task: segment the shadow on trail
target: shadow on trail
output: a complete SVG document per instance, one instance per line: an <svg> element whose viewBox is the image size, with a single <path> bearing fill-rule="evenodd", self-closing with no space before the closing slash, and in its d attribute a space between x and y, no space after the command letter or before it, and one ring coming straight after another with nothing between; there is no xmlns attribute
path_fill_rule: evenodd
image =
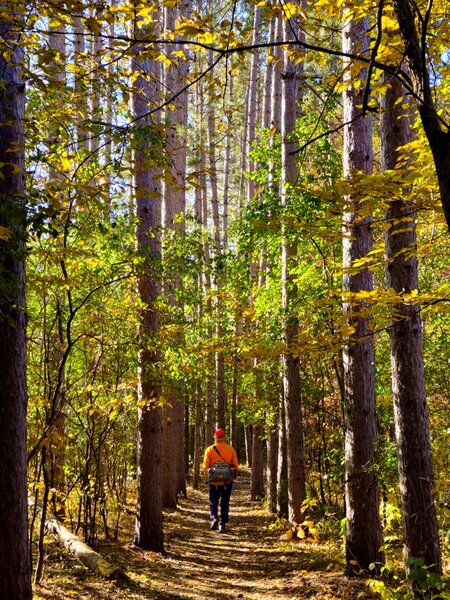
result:
<svg viewBox="0 0 450 600"><path fill-rule="evenodd" d="M134 515L123 521L121 540L101 541L99 551L109 560L120 565L129 578L118 582L101 580L55 547L54 556L47 566L46 584L38 589L34 600L66 600L70 597L76 597L80 600L212 600L231 600L238 597L247 600L350 600L374 598L361 581L344 578L342 553L336 545L316 542L294 542L279 538L283 531L273 529L274 517L267 514L260 504L250 500L250 473L244 469L241 477L234 486L230 508L230 520L227 532L222 534L209 530L209 510L207 489L204 484L200 490L190 490L187 498L181 498L178 509L164 512L164 523L166 556L136 548L133 544Z"/></svg>
<svg viewBox="0 0 450 600"><path fill-rule="evenodd" d="M267 514L259 504L250 500L250 474L246 470L234 486L230 507L230 520L227 532L222 534L209 530L209 516L207 490L205 486L196 491L191 491L187 499L181 499L179 510L166 516L167 558L157 563L157 578L164 581L164 587L157 596L148 596L163 599L194 600L244 598L248 600L298 600L308 598L373 598L362 582L347 580L341 573L343 567L336 549L328 545L281 541L279 532L274 531L268 526L274 522L274 517Z"/></svg>

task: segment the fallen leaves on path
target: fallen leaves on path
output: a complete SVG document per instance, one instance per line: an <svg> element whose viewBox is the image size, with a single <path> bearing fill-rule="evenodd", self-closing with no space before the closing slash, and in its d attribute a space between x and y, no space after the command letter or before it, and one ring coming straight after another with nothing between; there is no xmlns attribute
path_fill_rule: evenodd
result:
<svg viewBox="0 0 450 600"><path fill-rule="evenodd" d="M259 504L249 500L249 475L245 473L235 484L232 497L229 528L224 534L209 530L208 504L206 486L197 491L189 490L188 498L180 500L179 510L167 512L165 516L166 556L140 550L131 543L103 542L99 550L105 557L121 566L127 574L129 580L118 582L101 580L92 575L55 545L51 545L43 582L35 591L34 600L60 600L72 597L84 600L141 600L148 599L171 600L230 600L236 598L247 600L299 600L303 599L326 600L351 600L376 598L368 590L363 580L348 579L342 574L343 568L341 553L335 545L326 543L280 540L280 533L269 527L274 520ZM133 524L131 516L123 539L132 540Z"/></svg>

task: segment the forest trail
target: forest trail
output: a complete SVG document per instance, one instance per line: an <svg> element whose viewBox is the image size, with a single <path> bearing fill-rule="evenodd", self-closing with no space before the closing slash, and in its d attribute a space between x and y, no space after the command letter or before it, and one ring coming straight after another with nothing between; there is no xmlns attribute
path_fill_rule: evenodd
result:
<svg viewBox="0 0 450 600"><path fill-rule="evenodd" d="M42 586L35 590L34 600L65 599L70 597L105 600L113 599L206 600L230 600L236 598L247 600L298 600L302 599L333 600L344 599L348 600L376 598L368 590L363 580L355 580L344 577L341 553L336 547L322 542L294 542L283 539L282 532L268 527L274 521L257 502L250 501L250 475L245 471L234 486L230 507L230 520L227 532L222 534L209 529L207 488L203 483L198 491L188 489L188 498L180 500L179 509L165 513L165 524L167 556L139 550L131 542L124 544L105 542L100 545L100 551L106 558L121 565L130 580L122 582L103 581L95 577L56 547L52 548ZM132 539L131 529L127 534L127 539Z"/></svg>

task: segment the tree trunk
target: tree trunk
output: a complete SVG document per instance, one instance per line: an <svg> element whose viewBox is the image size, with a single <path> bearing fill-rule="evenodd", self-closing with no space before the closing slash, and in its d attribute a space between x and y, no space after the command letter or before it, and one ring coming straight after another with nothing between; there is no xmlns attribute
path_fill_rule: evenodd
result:
<svg viewBox="0 0 450 600"><path fill-rule="evenodd" d="M63 317L64 311L64 301L62 292L56 297L55 314L48 336L48 345L46 367L46 396L48 400L48 406L46 418L46 426L53 424L53 428L56 434L53 438L61 440L55 444L52 439L48 445L49 452L44 454L50 462L50 486L52 490L51 500L54 512L61 517L64 513L65 487L64 465L65 461L65 444L60 442L66 439L64 384L65 376L65 369L61 367L61 358L65 352L64 327ZM66 31L64 26L50 24L49 46L54 52L54 92L61 98L66 97L66 74L65 70L66 54ZM60 138L59 123L50 123L49 134L51 145L50 152L58 152L59 147L64 141ZM65 175L57 171L50 163L49 168L49 185L54 187L55 193L59 195L61 184ZM63 244L58 241L61 245L61 252L64 253Z"/></svg>
<svg viewBox="0 0 450 600"><path fill-rule="evenodd" d="M25 281L25 244L26 222L24 146L24 85L21 79L22 52L16 42L17 25L11 13L9 21L0 21L0 37L2 46L0 54L1 92L0 103L0 173L1 177L0 194L0 268L1 278L0 303L0 363L2 367L2 384L0 388L0 488L1 492L0 509L0 579L1 593L4 598L26 600L32 598L31 583L31 570L27 540L26 426L27 391L26 386L26 330ZM2 19L11 11L11 3L0 3L3 10Z"/></svg>
<svg viewBox="0 0 450 600"><path fill-rule="evenodd" d="M139 58L146 47L136 44L132 61L132 71L136 76L132 98L134 116L138 119L133 151L133 179L135 208L137 220L137 247L143 258L143 264L138 276L138 291L143 307L140 312L140 342L138 380L138 412L137 492L138 496L135 535L135 542L140 548L156 551L164 551L162 512L162 432L161 410L159 406L160 390L157 365L159 361L158 353L151 347L150 339L158 331L158 315L155 305L159 292L159 287L155 265L160 257L160 237L158 231L161 221L161 185L162 174L156 159L158 149L151 146L155 130L154 122L146 116L150 106L159 101L158 97L160 76L159 63ZM157 37L156 26L151 33Z"/></svg>
<svg viewBox="0 0 450 600"><path fill-rule="evenodd" d="M374 381L374 346L370 328L371 322L370 307L350 299L343 304L349 326L353 328L354 332L344 348L344 374L345 396L344 400L345 436L346 565L346 573L352 575L368 569L371 563L380 563L382 559L381 549L382 539L379 512L379 496L376 469L377 428ZM362 91L358 92L354 89L350 63L346 63L345 80L349 85L343 95L344 109L344 121L347 125L344 130L344 175L349 180L356 172L371 173L372 167L371 119L361 117ZM343 242L344 291L348 294L373 290L373 275L369 269L365 268L354 274L350 271L354 262L366 256L372 248L371 218L359 216L363 206L356 195L347 198L344 217ZM362 52L367 46L368 19L346 21L343 32L343 52ZM358 75L364 82L364 72Z"/></svg>
<svg viewBox="0 0 450 600"><path fill-rule="evenodd" d="M427 137L434 160L443 209L447 225L450 231L450 131L444 129L437 108L434 103L432 90L428 71L431 67L425 63L428 54L426 29L419 32L417 22L421 27L426 28L427 18L420 14L418 5L408 0L394 0L394 8L396 13L401 34L405 44L405 52L410 70L408 82L410 81L415 96L424 130ZM427 11L431 8L431 4L426 3ZM418 14L414 14L413 8Z"/></svg>
<svg viewBox="0 0 450 600"><path fill-rule="evenodd" d="M251 496L251 499L255 501L260 500L264 497L264 468L263 445L262 434L264 429L259 425L253 425L252 448Z"/></svg>
<svg viewBox="0 0 450 600"><path fill-rule="evenodd" d="M272 514L277 513L277 477L278 455L278 430L275 428L271 428L268 434L267 441L267 455L266 478L266 499L267 511Z"/></svg>
<svg viewBox="0 0 450 600"><path fill-rule="evenodd" d="M264 75L262 108L261 113L262 114L261 123L262 128L269 128L271 123L272 101L273 77L274 64L272 60L267 60ZM279 52L279 48L272 48L271 46L275 39L275 33L277 22L276 16L272 18L269 25L268 40L269 47L268 50L268 58L272 56L273 52L277 49Z"/></svg>
<svg viewBox="0 0 450 600"><path fill-rule="evenodd" d="M423 558L427 567L435 572L441 572L441 561L439 543L439 534L433 494L433 473L424 374L423 351L423 336L419 306L407 303L394 306L395 318L390 329L392 382L396 438L398 449L399 480L403 514L405 559ZM415 207L413 202L394 197L390 201L386 216L386 230L387 286L400 294L418 290L418 268L416 250L416 240ZM381 132L381 164L383 170L395 170L398 166L398 148L408 143L411 138L408 114L404 112L403 91L398 79L385 77L389 85L381 102L382 112L380 128Z"/></svg>
<svg viewBox="0 0 450 600"><path fill-rule="evenodd" d="M281 207L284 212L282 223L282 306L283 312L282 337L285 348L282 359L284 395L286 411L286 427L289 511L288 518L291 523L299 523L303 522L302 511L302 504L306 497L302 418L301 407L299 358L294 349L298 333L298 320L294 308L298 290L295 278L292 274L297 262L297 243L292 240L293 234L289 226L292 207L291 195L298 178L298 171L295 151L298 145L292 138L296 121L297 81L297 68L285 54L282 78L282 104L281 127L282 150ZM286 21L284 33L287 40L290 33L291 21Z"/></svg>
<svg viewBox="0 0 450 600"><path fill-rule="evenodd" d="M87 103L87 87L84 75L80 75L84 68L84 61L86 60L84 38L85 34L83 20L82 21L83 10L81 10L79 15L72 17L74 61L77 71L77 75L74 81L75 101L78 108L78 113L75 119L76 131L76 136L77 150L87 150L89 143L86 125L87 114L88 110Z"/></svg>
<svg viewBox="0 0 450 600"><path fill-rule="evenodd" d="M235 448L238 455L238 460L240 457L238 450L238 428L237 419L238 397L238 384L239 370L237 366L238 365L234 365L232 373L232 387L231 396L230 419L230 435L231 445Z"/></svg>
<svg viewBox="0 0 450 600"><path fill-rule="evenodd" d="M164 180L164 225L167 231L175 232L175 236L183 236L185 228L184 220L186 200L186 137L188 93L184 89L188 75L188 61L179 59L177 64L171 64L166 67L165 78L165 88L168 99L177 96L169 104L165 113L166 131L166 150L169 160ZM163 496L163 506L172 507L177 506L177 494L186 492L184 457L184 399L182 391L185 386L181 383L177 388L167 390L169 405L165 410L165 458ZM166 34L170 36L175 29L177 18L189 16L190 0L185 0L174 6L165 6L165 24ZM178 273L170 273L170 282L165 282L167 295L171 306L176 306L175 291L182 287L182 280ZM168 47L170 52L183 52L183 47L179 43ZM177 340L180 346L185 345L182 333Z"/></svg>
<svg viewBox="0 0 450 600"><path fill-rule="evenodd" d="M199 297L206 298L204 307L202 298L198 308L199 320L204 311L209 324L207 326L207 338L212 339L211 314L212 310L211 299L211 282L209 265L210 259L209 243L207 234L208 220L208 212L206 188L206 163L204 121L204 95L201 81L197 83L195 90L195 104L198 122L196 130L197 160L197 180L195 190L195 213L196 219L201 228L203 254L198 259L204 262L206 267L198 278L198 287ZM205 358L208 368L204 388L205 402L205 415L204 434L206 446L213 442L213 393L211 359L210 352ZM199 65L201 69L203 64L200 56Z"/></svg>
<svg viewBox="0 0 450 600"><path fill-rule="evenodd" d="M194 426L194 446L193 467L192 486L194 489L198 489L200 480L201 456L201 438L200 434L201 430L201 395L202 391L201 382L198 378L196 382L194 412L195 425Z"/></svg>
<svg viewBox="0 0 450 600"><path fill-rule="evenodd" d="M287 518L289 513L288 488L287 480L288 476L287 468L286 427L285 408L283 394L283 390L281 390L279 417L278 434L279 442L278 446L277 477L277 512L280 517Z"/></svg>
<svg viewBox="0 0 450 600"><path fill-rule="evenodd" d="M101 31L102 22L105 5L97 2L90 10L90 18L97 22L99 29L99 33L94 34L91 38L91 43L90 54L92 62L90 69L89 96L89 118L91 123L89 134L89 146L90 158L97 166L100 162L98 152L101 145L100 140L101 130L98 124L103 120L103 112L101 92L104 90L104 81L101 68L102 60L102 36L106 33Z"/></svg>
<svg viewBox="0 0 450 600"><path fill-rule="evenodd" d="M125 577L123 571L116 565L110 563L81 540L69 530L56 518L43 514L42 508L36 505L33 498L29 496L28 501L29 506L36 512L39 517L45 521L45 526L48 531L57 537L58 541L82 564L96 574L102 577L110 579L120 579Z"/></svg>
<svg viewBox="0 0 450 600"><path fill-rule="evenodd" d="M255 165L250 156L250 152L255 138L255 131L257 115L258 83L258 75L260 58L258 50L254 50L252 56L250 70L250 79L248 87L246 111L246 145L245 150L247 169L249 172L254 171ZM252 44L255 45L260 42L261 20L261 6L256 5L254 10L253 33ZM246 199L248 204L255 195L255 182L250 176L247 180L247 186Z"/></svg>
<svg viewBox="0 0 450 600"><path fill-rule="evenodd" d="M277 132L281 132L281 114L280 107L282 103L282 82L281 78L282 66L282 51L280 46L275 46L272 53L273 57L271 72L272 73L271 90L271 94L272 100L270 110L270 126L274 128ZM274 26L274 42L278 44L283 40L283 19L277 15Z"/></svg>
<svg viewBox="0 0 450 600"><path fill-rule="evenodd" d="M230 183L230 178L232 165L231 158L231 151L233 128L232 111L231 109L233 97L233 75L231 69L228 75L228 93L229 111L225 146L224 169L223 196L222 219L222 247L223 253L226 253L228 248L228 234Z"/></svg>
<svg viewBox="0 0 450 600"><path fill-rule="evenodd" d="M252 453L253 433L253 429L251 425L245 425L244 432L245 440L246 460L248 468L252 468Z"/></svg>
<svg viewBox="0 0 450 600"><path fill-rule="evenodd" d="M214 100L210 98L208 109L208 151L211 193L211 203L214 238L213 269L213 280L216 298L214 307L216 323L215 332L217 342L219 345L222 334L221 312L220 291L222 283L221 265L223 258L221 238L220 215L218 189L218 182L215 125L216 115L214 108ZM219 351L215 353L216 397L216 427L226 428L226 400L225 377L225 363L223 351ZM211 53L210 55L210 63L213 59Z"/></svg>
<svg viewBox="0 0 450 600"><path fill-rule="evenodd" d="M204 295L206 298L206 304L205 309L207 318L209 321L207 328L207 335L208 339L212 339L213 335L212 323L211 281L209 265L211 260L210 255L208 236L208 212L206 190L206 179L205 175L206 165L205 154L202 146L200 150L201 159L200 164L201 171L202 199L202 225L204 244L204 257L206 268L204 271ZM213 441L214 421L214 385L213 381L214 365L214 356L208 352L207 360L208 366L206 377L205 394L206 415L205 416L205 433L206 445L208 445Z"/></svg>

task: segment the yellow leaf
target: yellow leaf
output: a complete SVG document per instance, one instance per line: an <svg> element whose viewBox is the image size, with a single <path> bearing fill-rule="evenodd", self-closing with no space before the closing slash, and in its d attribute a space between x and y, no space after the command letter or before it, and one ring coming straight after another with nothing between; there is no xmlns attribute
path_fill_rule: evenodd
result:
<svg viewBox="0 0 450 600"><path fill-rule="evenodd" d="M173 57L178 58L185 61L187 60L187 57L184 51L183 50L179 50L177 51L173 51L171 54Z"/></svg>
<svg viewBox="0 0 450 600"><path fill-rule="evenodd" d="M13 232L9 229L5 227L1 226L0 227L0 239L7 241L8 241L12 238Z"/></svg>
<svg viewBox="0 0 450 600"><path fill-rule="evenodd" d="M101 28L99 23L96 19L92 17L89 17L84 20L86 26L88 30L97 35L100 33Z"/></svg>
<svg viewBox="0 0 450 600"><path fill-rule="evenodd" d="M71 168L72 163L71 159L66 155L68 154L65 154L61 156L61 163L64 170L67 171Z"/></svg>
<svg viewBox="0 0 450 600"><path fill-rule="evenodd" d="M173 61L168 57L164 55L159 55L156 60L159 62L162 62L167 67L171 66L173 63Z"/></svg>
<svg viewBox="0 0 450 600"><path fill-rule="evenodd" d="M283 10L286 19L290 19L296 15L303 12L302 11L300 6L301 5L290 2L284 4Z"/></svg>
<svg viewBox="0 0 450 600"><path fill-rule="evenodd" d="M200 35L198 34L204 33L204 29L200 28L191 22L185 22L178 27L176 31L177 34L183 36L183 35L188 37L191 36Z"/></svg>

